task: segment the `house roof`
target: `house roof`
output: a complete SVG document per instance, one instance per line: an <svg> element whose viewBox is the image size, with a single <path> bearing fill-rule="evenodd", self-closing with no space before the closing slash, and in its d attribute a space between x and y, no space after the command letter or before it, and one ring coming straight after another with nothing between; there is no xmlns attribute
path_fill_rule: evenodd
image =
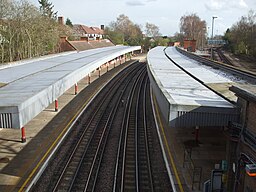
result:
<svg viewBox="0 0 256 192"><path fill-rule="evenodd" d="M78 32L84 34L103 34L104 32L103 30L97 27L89 27L84 25L76 24L75 26L74 24L74 29Z"/></svg>
<svg viewBox="0 0 256 192"><path fill-rule="evenodd" d="M102 34L103 36L104 32L104 31L98 27L90 27L90 29L94 31L94 33L98 34Z"/></svg>
<svg viewBox="0 0 256 192"><path fill-rule="evenodd" d="M76 50L81 51L90 49L106 47L113 46L115 45L110 41L107 39L103 39L105 40L95 41L89 41L91 42L85 41L69 41L67 42L73 46Z"/></svg>

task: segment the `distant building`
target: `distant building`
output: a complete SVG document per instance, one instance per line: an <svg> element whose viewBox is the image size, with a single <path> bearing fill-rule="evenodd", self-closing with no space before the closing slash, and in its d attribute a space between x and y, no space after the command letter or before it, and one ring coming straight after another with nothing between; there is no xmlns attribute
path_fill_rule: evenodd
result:
<svg viewBox="0 0 256 192"><path fill-rule="evenodd" d="M82 51L96 48L100 48L105 47L114 46L114 45L110 40L106 39L91 41L83 40L79 40L69 41L67 37L64 36L60 38L60 43L59 50L60 52L71 51Z"/></svg>
<svg viewBox="0 0 256 192"><path fill-rule="evenodd" d="M76 38L80 38L82 40L92 41L95 40L99 40L103 39L104 31L102 28L104 28L103 24L101 27L101 28L98 27L90 27L83 25L79 24L75 24L74 26L73 24L73 34Z"/></svg>
<svg viewBox="0 0 256 192"><path fill-rule="evenodd" d="M104 31L104 25L101 25L99 29L99 27L89 27L85 25L80 24L76 24L72 26L73 32L71 39L73 39L72 41L67 39L69 38L63 35L60 39L59 50L60 52L69 51L82 51L90 49L99 48L103 47L114 46L114 45L111 41L107 39L103 39ZM62 25L64 25L64 18L62 17L58 17L58 23Z"/></svg>
<svg viewBox="0 0 256 192"><path fill-rule="evenodd" d="M191 52L195 52L196 48L196 40L184 40L184 49L186 49L186 50Z"/></svg>

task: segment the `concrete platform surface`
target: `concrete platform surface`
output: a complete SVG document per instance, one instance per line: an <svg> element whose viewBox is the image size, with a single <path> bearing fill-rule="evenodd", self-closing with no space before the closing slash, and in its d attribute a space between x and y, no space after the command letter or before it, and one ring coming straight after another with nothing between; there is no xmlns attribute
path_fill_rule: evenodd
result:
<svg viewBox="0 0 256 192"><path fill-rule="evenodd" d="M221 165L221 161L226 159L226 138L224 130L222 127L200 127L198 133L198 140L196 140L196 131L195 127L178 127L180 128L169 127L163 118L157 104L155 101L154 105L157 116L157 119L162 140L164 144L164 148L173 177L177 191L185 192L196 191L196 192L203 191L203 183L210 179L212 170L214 170L216 165Z"/></svg>

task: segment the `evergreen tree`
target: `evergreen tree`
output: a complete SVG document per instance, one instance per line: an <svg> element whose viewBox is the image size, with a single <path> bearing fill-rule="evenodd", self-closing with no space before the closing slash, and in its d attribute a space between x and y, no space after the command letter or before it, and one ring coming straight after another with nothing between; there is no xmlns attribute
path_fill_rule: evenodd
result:
<svg viewBox="0 0 256 192"><path fill-rule="evenodd" d="M73 27L73 25L70 19L68 17L66 20L66 25L67 25L71 27Z"/></svg>
<svg viewBox="0 0 256 192"><path fill-rule="evenodd" d="M54 5L52 5L52 3L47 0L38 0L38 1L40 5L40 10L42 14L43 15L50 18L55 19L57 18L57 12L54 12L53 7L54 9Z"/></svg>

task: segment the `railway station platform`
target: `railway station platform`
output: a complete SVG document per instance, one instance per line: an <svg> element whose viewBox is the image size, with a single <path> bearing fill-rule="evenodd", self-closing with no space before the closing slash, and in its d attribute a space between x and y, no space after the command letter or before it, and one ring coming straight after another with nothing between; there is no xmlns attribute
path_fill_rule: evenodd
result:
<svg viewBox="0 0 256 192"><path fill-rule="evenodd" d="M148 67L155 110L159 128L166 156L168 166L170 166L171 172L177 191L203 191L203 184L211 179L211 174L221 170L226 162L226 127L229 121L237 121L239 112L237 108L229 100L236 100L235 96L228 90L228 86L223 86L223 84L230 84L234 83L227 77L210 70L194 61L185 57L176 51L174 47L156 47L148 53ZM225 96L221 96L221 92L225 92ZM225 173L222 180L226 179ZM230 97L227 100L226 96Z"/></svg>
<svg viewBox="0 0 256 192"><path fill-rule="evenodd" d="M215 167L221 167L222 161L226 159L226 154L227 150L226 145L227 136L226 136L224 127L201 127L198 133L198 139L196 139L196 132L195 127L177 128L170 128L164 119L159 107L155 101L155 108L157 116L158 124L166 156L167 161L170 168L176 190L180 192L189 192L193 191L198 192L203 191L203 183L210 179L212 171L215 170Z"/></svg>
<svg viewBox="0 0 256 192"><path fill-rule="evenodd" d="M20 129L0 129L0 191L25 191L26 189L25 185L29 183L34 175L41 167L43 162L48 156L56 144L65 133L75 118L82 109L97 92L117 73L131 63L144 58L142 57L134 57L133 59L122 64L118 63L114 66L114 64L110 64L109 66L102 67L100 79L97 69L90 75L90 85L88 82L88 77L84 78L78 82L78 90L77 97L74 93L74 86L67 90L63 95L59 97L59 104L57 113L55 110L55 104L53 103L31 120L26 126L27 127L26 131L27 139L26 143L22 143L20 139Z"/></svg>
<svg viewBox="0 0 256 192"><path fill-rule="evenodd" d="M20 143L20 130L12 129L0 129L0 191L25 191L27 185L38 170L42 164L42 159L47 158L51 149L56 143L60 136L64 134L67 126L71 124L77 112L81 110L81 106L86 104L100 88L120 70L130 63L138 59L145 62L146 55L135 57L130 61L124 64L116 66L110 65L108 73L106 68L102 68L100 79L97 71L91 74L91 84L88 84L88 79L85 78L78 82L78 95L74 96L74 85L59 98L59 111L55 113L55 107L53 103L27 124L27 143ZM222 159L225 159L226 147L225 141L226 141L224 126L201 127L197 133L194 126L188 127L171 128L165 118L165 114L160 111L161 106L157 103L154 93L153 98L156 116L158 121L159 130L166 156L168 166L170 167L176 189L176 191L193 191L202 191L202 183L210 178L211 172L214 168L216 164L221 164ZM200 175L196 175L196 180L193 181L193 171L191 171L193 167L201 167L202 171ZM188 160L194 161L184 161L184 157ZM200 176L200 183L197 182Z"/></svg>
<svg viewBox="0 0 256 192"><path fill-rule="evenodd" d="M26 138L25 133L25 125L38 114L53 102L55 102L57 112L58 108L58 97L62 95L64 92L83 78L90 75L92 71L97 70L100 75L101 71L102 65L108 66L111 62L116 63L117 61L124 62L130 57L133 52L141 49L140 46L113 46L109 47L88 50L80 52L70 52L52 55L46 58L41 58L28 60L19 64L0 69L0 82L6 85L0 87L1 94L0 95L0 128L12 128L21 129L22 135L22 139L25 143ZM74 89L78 89L76 85Z"/></svg>

